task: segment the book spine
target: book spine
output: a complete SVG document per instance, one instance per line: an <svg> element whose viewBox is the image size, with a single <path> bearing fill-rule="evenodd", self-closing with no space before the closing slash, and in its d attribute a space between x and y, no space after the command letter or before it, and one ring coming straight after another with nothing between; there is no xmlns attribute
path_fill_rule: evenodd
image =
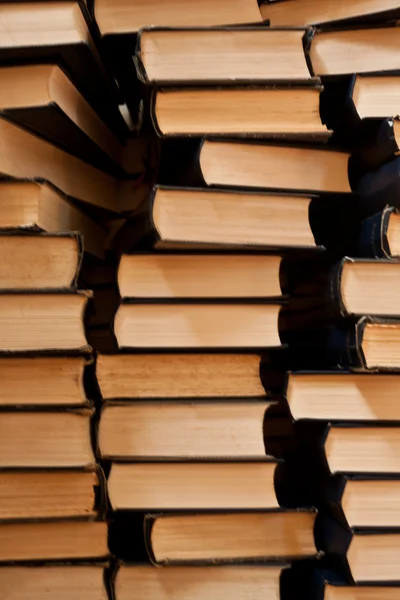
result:
<svg viewBox="0 0 400 600"><path fill-rule="evenodd" d="M158 515L150 514L146 514L144 518L143 526L144 538L144 542L145 546L149 559L153 565L158 566L163 563L158 562L153 551L151 539L151 535L154 524Z"/></svg>
<svg viewBox="0 0 400 600"><path fill-rule="evenodd" d="M113 241L113 247L118 255L129 253L133 250L151 250L156 243L161 240L153 219L153 209L156 192L156 187L153 187L145 203L143 211L137 211L125 221L124 225L120 228Z"/></svg>
<svg viewBox="0 0 400 600"><path fill-rule="evenodd" d="M319 326L326 327L337 324L341 318L350 316L346 308L342 295L342 277L344 265L353 259L346 258L332 266L324 261L306 260L303 265L299 262L292 264L291 271L296 270L294 277L289 275L285 281L289 289L283 291L290 294L288 308L283 310L281 317L282 326L287 330L303 329L310 327L314 328ZM283 272L285 268L284 263L282 268Z"/></svg>
<svg viewBox="0 0 400 600"><path fill-rule="evenodd" d="M352 162L356 164L359 172L365 173L378 168L395 157L399 150L394 131L394 122L392 118L383 119L371 118L365 118L361 122L356 135L352 135L349 141L350 150L352 151Z"/></svg>
<svg viewBox="0 0 400 600"><path fill-rule="evenodd" d="M204 142L204 138L182 138L177 137L168 139L163 142L157 177L157 185L165 186L194 187L205 188L207 185L202 172L200 162L200 156L202 148Z"/></svg>
<svg viewBox="0 0 400 600"><path fill-rule="evenodd" d="M108 600L117 600L115 591L117 575L121 565L120 561L116 561L115 563L110 565L106 565L104 572L104 585L106 589L107 595Z"/></svg>
<svg viewBox="0 0 400 600"><path fill-rule="evenodd" d="M345 78L342 77L329 79L324 81L323 88L320 98L320 113L322 122L326 125L328 129L333 130L338 133L341 141L348 145L348 138L360 124L360 118L355 106L352 96L356 78L355 74Z"/></svg>
<svg viewBox="0 0 400 600"><path fill-rule="evenodd" d="M303 39L303 48L307 65L311 76L316 77L311 60L310 54L312 43L314 37L316 32L315 28L309 28L305 33Z"/></svg>
<svg viewBox="0 0 400 600"><path fill-rule="evenodd" d="M366 323L361 319L360 321L347 327L336 327L331 329L328 336L326 348L328 357L328 361L330 365L340 365L341 368L348 370L362 370L366 368L365 363L365 359L361 347L362 334Z"/></svg>
<svg viewBox="0 0 400 600"><path fill-rule="evenodd" d="M388 206L390 206L400 209L400 156L376 170L365 174L357 170L357 166L350 156L349 165L349 178L352 189L356 190L361 198L360 207L360 221L374 214L383 210Z"/></svg>
<svg viewBox="0 0 400 600"><path fill-rule="evenodd" d="M283 343L288 345L288 367L293 370L323 370L338 369L348 371L368 371L361 346L363 330L367 320L363 318L358 321L345 321L339 326L315 329L307 329L287 331L281 330L281 338Z"/></svg>
<svg viewBox="0 0 400 600"><path fill-rule="evenodd" d="M353 535L352 530L344 527L328 514L324 513L318 513L314 530L316 547L320 551L324 553L329 561L331 566L348 581L352 580L351 572L346 555L350 545Z"/></svg>
<svg viewBox="0 0 400 600"><path fill-rule="evenodd" d="M280 583L280 596L281 600L301 600L305 598L309 598L315 600L323 600L324 596L325 579L315 570L315 566L313 562L308 562L302 561L299 563L296 562L291 565L291 568L283 569L281 574Z"/></svg>
<svg viewBox="0 0 400 600"><path fill-rule="evenodd" d="M377 259L381 258L392 259L391 251L387 234L391 215L398 212L396 208L388 206L383 210L362 221L357 242L358 252L360 256Z"/></svg>

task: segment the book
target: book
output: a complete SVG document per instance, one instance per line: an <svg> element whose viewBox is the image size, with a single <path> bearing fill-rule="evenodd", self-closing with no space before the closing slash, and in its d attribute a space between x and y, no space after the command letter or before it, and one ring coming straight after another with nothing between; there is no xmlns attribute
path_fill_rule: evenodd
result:
<svg viewBox="0 0 400 600"><path fill-rule="evenodd" d="M23 357L15 355L11 357L2 356L0 360L0 377L2 384L0 388L0 406L8 407L25 406L61 406L72 407L87 406L89 401L86 397L84 386L84 374L88 361L83 357L49 356Z"/></svg>
<svg viewBox="0 0 400 600"><path fill-rule="evenodd" d="M316 514L312 511L267 511L261 512L190 514L164 514L148 515L144 525L149 555L155 564L192 563L212 563L241 561L246 562L274 559L313 558L316 553L313 532Z"/></svg>
<svg viewBox="0 0 400 600"><path fill-rule="evenodd" d="M337 573L330 571L326 572L316 572L312 580L311 589L310 593L316 598L320 600L390 600L397 600L399 595L399 587L385 584L367 584L349 585L349 583L344 577L338 577Z"/></svg>
<svg viewBox="0 0 400 600"><path fill-rule="evenodd" d="M180 29L144 28L138 33L136 55L139 77L147 83L195 82L221 83L232 82L272 82L285 81L309 83L312 79L307 64L303 49L303 39L306 29L291 29L273 30L265 27L207 28L196 27L192 29Z"/></svg>
<svg viewBox="0 0 400 600"><path fill-rule="evenodd" d="M53 185L67 195L84 202L114 212L118 211L117 198L117 180L109 174L103 172L65 152L57 147L0 117L0 134L3 142L0 149L0 170L4 176L19 179L35 179L44 180Z"/></svg>
<svg viewBox="0 0 400 600"><path fill-rule="evenodd" d="M159 136L200 135L255 137L283 137L287 139L306 139L325 142L332 134L321 122L319 110L321 88L317 86L313 87L235 87L225 88L156 88L151 99L151 115L154 126Z"/></svg>
<svg viewBox="0 0 400 600"><path fill-rule="evenodd" d="M107 536L107 523L99 521L61 520L60 521L3 523L0 524L0 561L4 563L9 562L22 562L31 563L35 561L39 562L81 560L103 560L108 557Z"/></svg>
<svg viewBox="0 0 400 600"><path fill-rule="evenodd" d="M394 18L400 16L400 9L397 0L357 0L349 4L347 3L341 4L333 0L329 0L322 5L318 0L287 0L284 2L271 2L267 0L260 6L261 16L268 21L272 27L305 26L323 24L339 21L360 18L373 17L381 21L387 18Z"/></svg>
<svg viewBox="0 0 400 600"><path fill-rule="evenodd" d="M108 482L108 488L111 506L115 510L242 510L279 508L274 484L275 462L205 463L198 462L192 463L162 463L125 464L117 463L112 464Z"/></svg>
<svg viewBox="0 0 400 600"><path fill-rule="evenodd" d="M281 576L284 566L276 565L257 565L202 566L168 566L167 568L157 569L149 565L126 565L122 564L115 575L115 592L116 600L129 600L131 596L131 590L135 589L136 600L144 600L150 598L165 600L172 594L175 600L205 600L215 595L217 590L223 596L238 600L247 594L251 598L259 594L264 597L279 597Z"/></svg>
<svg viewBox="0 0 400 600"><path fill-rule="evenodd" d="M118 108L120 95L112 75L107 68L107 62L100 48L95 31L83 2L72 1L20 2L2 2L1 7L1 28L0 59L3 66L10 66L45 63L58 64L72 80L79 91L115 134L122 140L127 134L127 128Z"/></svg>
<svg viewBox="0 0 400 600"><path fill-rule="evenodd" d="M190 6L190 10L183 10L179 1L173 0L166 3L161 0L140 0L133 4L126 0L94 0L94 16L101 32L104 35L135 32L148 25L173 27L210 26L261 22L262 20L257 0L237 0L233 3L227 3L223 0L200 0Z"/></svg>
<svg viewBox="0 0 400 600"><path fill-rule="evenodd" d="M289 332L281 329L282 342L291 344L289 359L291 370L318 369L341 369L362 372L396 371L400 369L400 325L397 320L372 317L363 317L355 321L346 321L335 327L315 329L307 329Z"/></svg>
<svg viewBox="0 0 400 600"><path fill-rule="evenodd" d="M43 293L14 293L0 293L0 351L5 352L30 351L60 351L87 352L91 350L87 343L83 319L90 295L88 292L66 293L55 292Z"/></svg>
<svg viewBox="0 0 400 600"><path fill-rule="evenodd" d="M42 600L47 593L51 597L58 597L61 589L72 598L77 597L87 600L107 600L107 594L104 582L104 568L100 565L94 564L90 565L57 565L35 566L3 566L0 570L0 599L5 600L13 594L16 599L28 589L31 600Z"/></svg>
<svg viewBox="0 0 400 600"><path fill-rule="evenodd" d="M324 427L318 426L314 450L319 447L323 449L322 460L329 473L372 474L397 474L399 470L400 440L400 431L398 427L391 425L367 424L363 425L351 424L340 424L330 423ZM305 434L309 431L306 425L303 430ZM313 435L310 429L310 439Z"/></svg>
<svg viewBox="0 0 400 600"><path fill-rule="evenodd" d="M376 259L383 258L391 259L400 258L400 226L399 211L394 207L387 206L387 207L362 221L359 232L358 239L358 246L360 255Z"/></svg>
<svg viewBox="0 0 400 600"><path fill-rule="evenodd" d="M313 31L309 38L309 58L313 74L317 76L350 75L354 73L373 73L397 71L400 67L400 62L395 52L400 34L399 28L395 26L379 27L373 27L337 30L319 30ZM368 52L364 51L368 46Z"/></svg>
<svg viewBox="0 0 400 600"><path fill-rule="evenodd" d="M126 176L122 163L124 147L94 111L60 67L56 65L41 64L0 68L1 91L0 96L0 108L1 114L16 124L26 128L101 170L105 170L117 176Z"/></svg>
<svg viewBox="0 0 400 600"><path fill-rule="evenodd" d="M96 367L96 375L102 397L105 400L138 398L136 399L199 398L251 398L265 399L266 394L260 380L260 357L253 354L206 354L202 353L190 354L169 353L155 354L134 354L98 355Z"/></svg>
<svg viewBox="0 0 400 600"><path fill-rule="evenodd" d="M122 255L118 270L118 284L121 298L151 298L155 299L194 298L274 298L279 300L282 295L279 278L281 260L280 256L237 254L194 254L144 254ZM1 237L0 239L0 260L1 258Z"/></svg>
<svg viewBox="0 0 400 600"><path fill-rule="evenodd" d="M230 402L194 401L137 402L133 403L105 405L102 412L99 427L98 440L100 452L103 458L118 460L125 459L167 460L171 458L200 459L238 459L249 458L266 460L263 432L264 415L271 404L262 400L251 402L238 399Z"/></svg>
<svg viewBox="0 0 400 600"><path fill-rule="evenodd" d="M359 125L363 119L385 119L389 117L395 118L397 114L396 104L400 89L400 81L398 75L389 75L382 73L378 75L358 74L343 78L324 79L324 88L320 96L321 104L321 119L329 128L341 130L351 126L352 130Z"/></svg>
<svg viewBox="0 0 400 600"><path fill-rule="evenodd" d="M106 234L104 229L93 220L78 209L58 192L47 184L36 181L1 181L0 186L0 230L10 230L15 229L27 231L42 231L50 233L60 233L68 231L78 231L83 235L85 252L104 260Z"/></svg>
<svg viewBox="0 0 400 600"><path fill-rule="evenodd" d="M29 290L75 288L79 273L83 250L81 237L75 233L60 235L35 234L16 232L5 234L0 232L0 278L2 290Z"/></svg>
<svg viewBox="0 0 400 600"><path fill-rule="evenodd" d="M69 412L71 411L44 411L12 411L0 413L0 423L2 434L0 443L1 447L0 467L17 468L47 468L58 467L65 468L69 467L94 468L95 462L91 442L91 422L92 412L88 410Z"/></svg>
<svg viewBox="0 0 400 600"><path fill-rule="evenodd" d="M365 475L359 476L335 475L326 487L326 505L338 521L351 528L387 528L398 527L400 523L399 505L400 481L397 476L387 477L380 475Z"/></svg>
<svg viewBox="0 0 400 600"><path fill-rule="evenodd" d="M0 520L18 520L65 518L94 518L97 512L98 500L102 483L97 473L89 470L75 470L31 471L18 469L13 471L7 470L0 472L0 489L1 493L0 514Z"/></svg>
<svg viewBox="0 0 400 600"><path fill-rule="evenodd" d="M308 419L326 421L400 421L400 408L397 394L398 376L390 374L357 374L340 371L332 372L288 372L284 393L292 416L295 420Z"/></svg>
<svg viewBox="0 0 400 600"><path fill-rule="evenodd" d="M338 571L342 573L351 583L377 583L382 582L393 583L398 582L400 535L397 529L383 530L375 529L350 529L344 527L332 518L326 517L316 523L316 545L321 551L325 552Z"/></svg>
<svg viewBox="0 0 400 600"><path fill-rule="evenodd" d="M314 192L351 193L348 176L348 164L349 156L346 152L311 146L292 146L237 140L228 141L207 139L198 141L194 138L187 140L172 139L164 142L160 168L157 183L161 185L200 187L209 186L276 189L306 193Z"/></svg>
<svg viewBox="0 0 400 600"><path fill-rule="evenodd" d="M251 349L271 347L277 347L281 345L278 328L278 319L281 306L277 304L269 304L256 302L230 303L182 303L126 302L120 305L114 320L114 332L120 349L124 348L193 349Z"/></svg>
<svg viewBox="0 0 400 600"><path fill-rule="evenodd" d="M342 318L357 318L365 315L395 318L399 317L396 284L400 267L400 262L383 259L358 259L346 257L331 267L327 261L305 260L292 265L286 270L291 272L288 276L288 290L292 295L284 319L286 328L301 328L309 326L315 327L319 324L323 326L337 323Z"/></svg>
<svg viewBox="0 0 400 600"><path fill-rule="evenodd" d="M212 248L228 250L232 248L242 248L248 250L252 248L281 251L290 248L303 248L308 250L316 247L308 216L311 200L311 196L278 193L250 192L222 189L190 189L162 187L156 186L153 190L144 214L138 214L128 221L117 236L116 241L121 247L130 249L147 239L151 245L158 249L205 249Z"/></svg>

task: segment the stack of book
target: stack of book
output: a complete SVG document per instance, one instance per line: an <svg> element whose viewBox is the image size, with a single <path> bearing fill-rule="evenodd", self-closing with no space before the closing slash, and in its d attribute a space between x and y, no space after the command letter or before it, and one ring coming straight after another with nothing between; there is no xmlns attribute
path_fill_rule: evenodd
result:
<svg viewBox="0 0 400 600"><path fill-rule="evenodd" d="M358 258L396 255L398 162L390 160L399 149L395 138L397 124L389 119L365 125L364 118L396 116L396 78L376 78L376 71L398 69L398 28L375 25L399 14L398 2L355 2L351 6L302 0L267 3L259 8L272 27L246 26L239 2L235 4L236 15L224 13L219 3L197 3L197 13L155 1L130 9L126 4L95 0L95 14L111 48L118 48L134 33L137 47L135 61L151 124L162 140L156 187L141 218L123 228L122 248L133 248L139 239L145 247L174 251L170 254L125 256L118 275L123 301L114 323L119 346L137 350L135 356L101 357L97 368L100 385L107 400L146 398L148 408L142 416L140 403L106 406L100 423L100 444L110 460L129 462L112 464L109 482L111 499L115 488L115 509L213 510L209 504L200 505L210 481L203 479L201 462L188 468L183 459L196 458L197 436L180 413L184 405L176 381L181 379L189 356L198 361L201 354L181 355L182 349L226 349L227 340L243 351L249 338L243 327L251 313L249 304L242 318L224 309L218 317L212 302L223 287L220 307L236 284L244 291L236 249L281 251L286 246L311 248L309 215L317 243L327 245L329 252L305 262L299 254L288 257L281 272L281 291L294 294L289 310L280 311L279 326L297 360L317 369L328 363L325 346L313 343L313 336L329 335L338 350L338 340L357 338L358 348L346 347L349 362L364 359L374 369L390 355L391 366L396 362L396 336L394 323L376 323L370 316L396 317L396 265ZM381 381L356 375L290 373L286 394L294 417L323 419L336 421L327 431L326 424L309 425L297 457L307 459L314 477L304 475L304 462L296 465L304 480L295 493L317 502L323 513L316 531L316 543L329 554L325 566L339 568L350 534L339 539L336 522L324 514L328 503L339 521L368 527L373 521L360 512L366 501L377 517L376 498L385 496L388 482L362 482L340 476L331 481L321 466L321 446L326 438L326 461L332 471L362 473L389 470L380 453L393 456L394 428L338 427L340 421L374 420L378 405L374 392ZM145 518L147 545L152 561L163 563L247 559L244 532L238 557L231 537L227 556L218 556L206 546L207 540L221 532L222 515L164 514ZM165 590L206 598L210 586L223 581L225 567L207 568L208 577L188 566L157 570L146 567L122 567L116 578L117 599L127 597L132 589L162 596ZM354 535L354 580L378 581L379 559L372 569L371 537ZM123 380L143 364L144 355L148 362L143 372L163 382L158 370L167 369L169 384L142 392L143 376L136 379L133 387L106 384L104 376L117 379L117 361L126 361ZM205 268L204 254L187 254L188 250L230 251L236 268L214 274L221 255L206 254L214 268ZM369 315L350 333L346 328L322 330L321 323L334 323L338 315ZM169 389L171 376L176 393L172 427L163 390ZM130 495L117 497L117 468L136 475L135 484L119 481L120 490ZM339 385L344 397L341 403L322 404L322 393L333 395ZM194 455L185 456L180 446L182 431L188 432ZM135 455L126 452L138 443L149 444L149 453ZM381 406L378 413L396 419L394 402ZM246 2L252 24L261 21L256 5ZM237 542L240 520L229 521L229 531ZM352 594L354 588L330 587L331 595ZM227 593L239 593L231 568ZM346 491L347 521L338 507L341 496ZM375 588L355 588L355 595L381 593ZM207 303L199 303L205 278L208 283ZM383 189L389 188L389 175L391 208L386 209ZM211 450L213 426L208 423L207 447ZM149 420L153 429L144 440L142 431ZM333 129L332 144L325 148L316 145L328 139ZM256 331L262 335L266 317L257 322ZM357 18L357 27L349 28L342 21ZM296 473L283 470L284 478L292 477L295 490ZM167 350L169 354L138 354L150 350ZM105 445L113 434L120 448ZM326 307L326 294L334 299L334 309ZM176 453L169 456L171 430ZM396 517L386 514L387 524L396 525ZM385 383L393 393L395 377ZM257 340L254 336L247 347L253 350ZM221 539L214 539L215 548L222 548ZM126 429L130 444L122 443ZM206 465L209 476L216 463ZM395 537L385 537L395 548ZM128 410L137 423L131 426ZM345 253L357 258L341 260ZM325 89L320 99L322 76Z"/></svg>
<svg viewBox="0 0 400 600"><path fill-rule="evenodd" d="M148 248L147 252L123 255L117 272L121 303L114 321L114 332L122 354L98 356L96 372L104 405L99 423L99 449L108 473L108 491L113 513L110 537L112 552L125 562L114 576L116 599L149 597L208 598L217 585L222 594L235 598L262 593L280 596L288 570L280 563L315 557L314 533L315 511L301 508L294 496L288 498L281 480L281 464L277 461L281 420L274 412L277 403L265 391L260 380L260 354L280 345L279 316L283 302L280 275L282 254L315 251L316 247L309 220L310 203L322 193L351 194L347 173L348 154L323 147L331 135L319 117L320 81L310 75L303 48L304 30L273 30L245 25L239 28L177 29L144 28L138 33L135 57L151 121L162 141L156 185L142 213L124 226L122 248ZM144 519L147 554L161 569L129 563L140 557L133 513ZM95 2L95 15L102 5Z"/></svg>
<svg viewBox="0 0 400 600"><path fill-rule="evenodd" d="M313 529L316 514L312 510L284 509L280 498L279 463L265 452L265 417L276 403L268 399L260 379L260 358L254 351L280 344L277 326L280 297L279 275L280 257L266 254L190 254L173 253L123 255L118 270L118 281L122 302L115 319L114 328L119 347L124 350L135 350L135 354L99 355L97 362L97 376L104 403L99 426L99 447L102 459L111 463L108 479L110 504L115 512L136 511L145 515L145 531L147 550L154 564L175 565L156 570L150 566L122 566L115 578L116 598L128 598L134 588L138 598L145 598L150 593L162 597L170 590L179 597L187 588L189 596L199 587L204 598L216 584L233 597L260 589L269 593L279 593L282 565L250 567L237 566L237 562L282 561L315 556ZM126 539L129 528L117 514L123 539L115 541L111 549L125 560L136 556L134 540ZM232 563L229 567L213 568L208 565L223 562ZM178 564L204 566L193 569Z"/></svg>
<svg viewBox="0 0 400 600"><path fill-rule="evenodd" d="M129 205L132 190L126 182L132 177L128 174L132 162L126 139L129 131L120 111L121 94L99 48L95 25L89 15L85 1L3 2L0 8L1 27L0 58L0 126L2 143L0 150L0 172L8 182L1 184L0 199L1 205L0 228L33 227L41 231L59 232L78 231L85 237L85 251L92 257L89 266L83 270L83 285L104 286L104 272L100 279L96 273L104 264L109 226L120 215L120 198L126 197L125 204ZM90 328L89 340L96 348L105 349L110 347L110 335L104 334L104 325L109 323L107 311L103 309L103 290L99 289L88 324ZM105 287L112 289L114 273L105 281Z"/></svg>
<svg viewBox="0 0 400 600"><path fill-rule="evenodd" d="M396 135L400 79L391 72L400 66L398 58L390 49L397 45L399 29L389 24L361 24L345 27L343 23L326 23L336 18L365 17L373 3L355 2L351 8L319 5L300 1L267 5L264 10L272 24L289 25L324 24L313 35L310 58L316 73L324 76L321 115L339 146L350 153L349 179L352 190L357 194L354 205L343 212L339 201L328 252L310 260L287 262L286 287L292 298L281 320L281 337L289 342L289 359L294 370L287 374L285 395L291 415L296 422L299 445L287 457L304 502L313 501L319 510L315 532L317 548L323 552L318 571L311 579L309 594L315 597L356 599L396 598L400 595L399 559L400 523L398 514L400 457L398 440L400 415L397 400L400 328L397 288L400 274L399 251L397 244L398 166ZM330 67L328 54L336 47L336 63ZM378 8L399 9L396 3L380 3ZM369 9L366 13L357 9L359 5Z"/></svg>
<svg viewBox="0 0 400 600"><path fill-rule="evenodd" d="M0 480L0 599L81 598L87 600L131 600L203 600L213 597L327 597L331 600L373 600L399 597L400 522L400 436L396 370L400 372L400 312L397 306L400 250L399 31L400 3L395 0L286 0L260 3L255 0L69 0L0 3ZM103 403L100 410L94 399L92 348L101 351L95 369ZM116 257L108 255L111 233L119 230L114 246L123 250L116 279ZM286 380L285 401L276 393L283 373L293 366ZM104 574L109 549L121 562ZM129 219L141 200L140 186L153 191ZM105 333L114 314L114 341ZM131 129L144 135L127 143Z"/></svg>
<svg viewBox="0 0 400 600"><path fill-rule="evenodd" d="M0 598L84 598L88 600L105 600L104 563L108 556L107 525L104 519L106 491L104 477L97 462L93 436L94 409L88 375L93 356L85 327L93 294L78 281L82 263L100 265L106 256L106 221L118 211L119 180L127 176L123 164L124 137L128 131L119 110L116 86L100 57L92 34L94 30L83 2L2 2L0 6L0 214L0 370L2 383L0 393Z"/></svg>
<svg viewBox="0 0 400 600"><path fill-rule="evenodd" d="M79 596L88 588L93 599L105 598L102 561L108 556L107 526L103 519L105 487L92 445L92 424L93 408L85 393L84 372L92 351L86 341L83 318L89 296L87 292L77 290L76 283L82 257L82 240L78 234L47 234L12 230L0 235L0 350L1 391L0 396L0 520L0 560L4 565L0 570L0 593L3 598L18 597L27 587L35 590L29 597L38 599L48 592L57 597L60 588L71 597ZM64 563L77 563L73 567Z"/></svg>

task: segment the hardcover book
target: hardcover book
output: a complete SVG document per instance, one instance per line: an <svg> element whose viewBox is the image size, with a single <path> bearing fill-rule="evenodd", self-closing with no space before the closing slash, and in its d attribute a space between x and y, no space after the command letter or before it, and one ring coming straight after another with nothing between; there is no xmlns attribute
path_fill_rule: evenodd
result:
<svg viewBox="0 0 400 600"><path fill-rule="evenodd" d="M348 28L337 30L333 29L329 30L312 30L308 38L308 43L306 50L313 75L320 77L326 76L349 75L357 73L377 74L381 72L391 74L400 68L400 62L395 49L398 45L400 29L390 24L388 26ZM368 52L365 52L365 47L368 47Z"/></svg>
<svg viewBox="0 0 400 600"><path fill-rule="evenodd" d="M155 88L151 96L151 116L153 124L159 136L199 135L249 137L280 138L326 142L332 133L321 123L319 112L321 87L275 86L219 87L199 87Z"/></svg>
<svg viewBox="0 0 400 600"><path fill-rule="evenodd" d="M350 3L339 3L335 0L326 1L322 4L317 0L287 0L283 2L277 2L266 0L260 6L262 18L268 20L271 27L291 26L330 25L337 22L360 19L373 18L378 21L393 19L400 17L400 8L397 0L356 0Z"/></svg>
<svg viewBox="0 0 400 600"><path fill-rule="evenodd" d="M293 370L316 369L337 369L364 372L396 371L400 370L400 323L393 319L383 319L365 316L355 321L345 321L339 326L316 330L309 329L290 332L281 330L282 342L290 344L289 350L288 363Z"/></svg>
<svg viewBox="0 0 400 600"><path fill-rule="evenodd" d="M233 600L239 600L247 593L250 597L259 594L265 597L278 597L283 586L284 572L288 570L286 565L262 565L196 566L171 566L167 568L157 569L150 565L134 565L122 564L114 576L114 584L116 600L129 600L131 596L131 590L134 589L137 600L144 600L150 597L156 597L160 600L168 600L172 592L174 600L206 600L216 593L216 589Z"/></svg>
<svg viewBox="0 0 400 600"><path fill-rule="evenodd" d="M238 27L200 28L188 29L145 28L138 33L136 53L138 75L143 82L160 84L181 82L190 83L226 83L233 80L238 83L260 83L286 81L308 83L315 82L310 74L303 49L303 39L306 29L273 29L262 27Z"/></svg>
<svg viewBox="0 0 400 600"><path fill-rule="evenodd" d="M241 191L236 189L181 188L156 186L152 191L150 198L141 212L137 211L122 227L115 238L115 246L125 252L137 247L151 247L168 250L204 250L213 249L226 251L240 249L248 251L252 249L282 253L291 249L310 251L316 247L309 221L309 211L313 196L293 193Z"/></svg>
<svg viewBox="0 0 400 600"><path fill-rule="evenodd" d="M190 513L180 514L165 514L147 515L145 522L146 543L150 558L156 564L210 564L243 562L248 563L274 560L288 560L296 558L313 558L316 554L313 532L316 514L314 510L280 511L215 513L199 514Z"/></svg>
<svg viewBox="0 0 400 600"><path fill-rule="evenodd" d="M104 581L104 567L98 564L86 565L67 565L25 566L4 566L0 568L0 600L7 600L11 594L18 598L28 588L31 600L42 600L46 593L52 597L57 597L61 589L72 598L85 596L85 600L107 600L107 593Z"/></svg>
<svg viewBox="0 0 400 600"><path fill-rule="evenodd" d="M159 185L207 186L219 186L227 188L253 188L306 193L311 192L318 193L327 192L339 194L344 193L351 193L348 176L348 164L349 156L346 152L311 146L297 146L236 140L213 140L209 139L199 140L195 138L186 140L172 139L164 142L157 181Z"/></svg>
<svg viewBox="0 0 400 600"><path fill-rule="evenodd" d="M350 529L344 527L331 517L325 516L318 518L316 526L316 544L319 549L326 553L337 570L345 577L353 583L398 583L399 577L399 556L400 534L396 528L388 529L366 529L358 528Z"/></svg>
<svg viewBox="0 0 400 600"><path fill-rule="evenodd" d="M100 354L97 359L96 375L102 397L105 401L137 399L149 400L156 399L215 398L220 399L239 398L265 400L266 394L260 380L260 357L256 354L244 354L202 353L188 354L187 353L151 353L104 355Z"/></svg>

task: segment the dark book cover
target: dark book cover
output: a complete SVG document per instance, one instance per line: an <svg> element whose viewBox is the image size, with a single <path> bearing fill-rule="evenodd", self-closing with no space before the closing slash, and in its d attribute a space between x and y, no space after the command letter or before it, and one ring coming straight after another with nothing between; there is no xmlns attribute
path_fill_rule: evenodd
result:
<svg viewBox="0 0 400 600"><path fill-rule="evenodd" d="M358 179L371 171L375 170L394 159L399 154L399 149L395 134L394 123L392 118L381 119L367 118L362 120L358 128L349 137L348 141L344 140L344 133L341 137L341 142L353 153L349 162L349 177Z"/></svg>
<svg viewBox="0 0 400 600"><path fill-rule="evenodd" d="M357 167L355 168L351 157L349 161L349 179L352 189L357 192L361 199L360 206L360 217L363 219L385 209L386 206L392 206L400 209L400 157L397 157L380 167L365 174L358 171Z"/></svg>
<svg viewBox="0 0 400 600"><path fill-rule="evenodd" d="M123 34L108 34L101 38L100 42L109 61L111 69L117 81L122 96L128 108L134 124L136 134L141 130L144 113L150 101L149 89L139 80L134 59L135 50L137 43L137 33L125 33Z"/></svg>
<svg viewBox="0 0 400 600"><path fill-rule="evenodd" d="M351 136L357 130L361 121L352 97L357 75L351 75L346 77L329 77L323 78L323 90L320 97L320 114L322 122L330 129L344 136L349 131Z"/></svg>
<svg viewBox="0 0 400 600"><path fill-rule="evenodd" d="M357 243L359 255L367 258L380 259L382 258L389 259L393 258L388 237L388 231L391 215L398 215L398 209L388 206L379 212L367 218L361 222Z"/></svg>

